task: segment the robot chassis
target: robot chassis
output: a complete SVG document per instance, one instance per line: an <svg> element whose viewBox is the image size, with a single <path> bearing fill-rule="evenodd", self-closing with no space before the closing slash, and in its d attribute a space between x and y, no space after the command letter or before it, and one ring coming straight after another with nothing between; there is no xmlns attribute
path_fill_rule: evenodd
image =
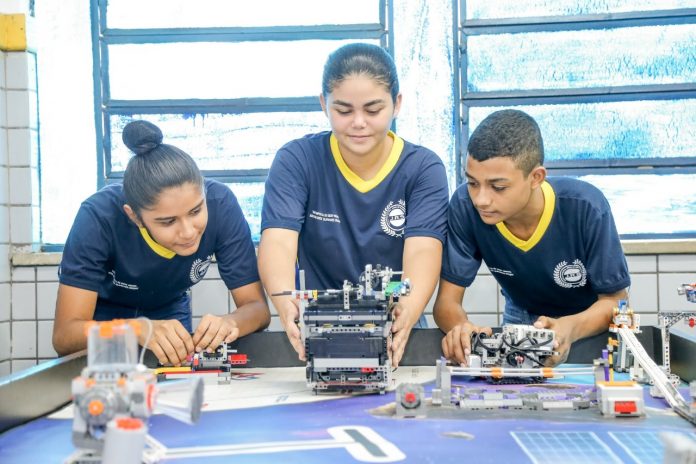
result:
<svg viewBox="0 0 696 464"><path fill-rule="evenodd" d="M72 393L75 411L72 432L72 440L77 450L64 462L71 463L85 463L156 462L164 456L166 448L147 434L148 428L144 420L154 413L163 413L183 422L193 424L199 419L203 398L203 384L200 378L156 384L156 375L147 369L138 358L137 332L141 329L137 321L114 320L109 322L93 323L87 326L88 341L87 364L80 375L72 380ZM186 401L181 403L182 392Z"/></svg>
<svg viewBox="0 0 696 464"><path fill-rule="evenodd" d="M483 333L473 333L471 337L471 353L468 358L468 367L454 368L455 374L464 375L483 376L496 383L511 383L516 381L527 383L529 378L533 382L540 381L547 376L541 369L549 357L559 354L552 349L556 334L550 329L540 329L527 325L508 324L503 327L501 332L488 337Z"/></svg>
<svg viewBox="0 0 696 464"><path fill-rule="evenodd" d="M409 295L411 288L409 278L399 282L391 282L392 276L403 274L388 267L366 265L357 286L346 280L341 289L309 290L304 289L304 272L300 271L300 289L280 293L276 295L290 295L299 300L300 320L304 323L301 332L307 358L306 377L308 386L315 392L384 392L391 385L391 369L388 351L388 345L393 321L392 306L400 297Z"/></svg>

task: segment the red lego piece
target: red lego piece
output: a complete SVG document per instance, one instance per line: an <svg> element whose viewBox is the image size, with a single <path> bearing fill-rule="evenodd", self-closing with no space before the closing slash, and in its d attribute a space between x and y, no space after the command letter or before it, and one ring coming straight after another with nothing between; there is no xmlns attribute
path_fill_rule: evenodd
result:
<svg viewBox="0 0 696 464"><path fill-rule="evenodd" d="M635 401L617 401L614 406L615 412L623 414L634 413L637 411L637 407Z"/></svg>
<svg viewBox="0 0 696 464"><path fill-rule="evenodd" d="M247 355L245 354L232 354L228 355L228 361L233 365L246 365L248 361Z"/></svg>

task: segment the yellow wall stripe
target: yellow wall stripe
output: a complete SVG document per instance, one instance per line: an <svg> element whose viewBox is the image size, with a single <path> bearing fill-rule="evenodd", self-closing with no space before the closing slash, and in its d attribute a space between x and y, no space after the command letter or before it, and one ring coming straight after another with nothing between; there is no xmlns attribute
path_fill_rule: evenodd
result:
<svg viewBox="0 0 696 464"><path fill-rule="evenodd" d="M26 18L24 14L0 14L0 50L5 51L27 51Z"/></svg>

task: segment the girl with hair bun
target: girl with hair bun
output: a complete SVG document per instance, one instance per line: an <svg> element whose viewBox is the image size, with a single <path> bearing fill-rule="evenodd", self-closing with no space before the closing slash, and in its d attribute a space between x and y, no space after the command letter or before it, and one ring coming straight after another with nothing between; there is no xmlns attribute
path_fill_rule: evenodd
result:
<svg viewBox="0 0 696 464"><path fill-rule="evenodd" d="M85 322L91 320L131 319L146 316L153 321L153 331L148 346L163 364L178 365L195 351L212 350L221 344L268 326L270 315L259 279L254 248L247 223L233 193L224 184L203 178L193 159L177 147L163 143L163 134L157 126L146 121L132 121L123 129L123 142L135 155L129 160L122 184L108 185L90 197L81 205L65 245L59 271L59 284L53 338L54 350L63 355L86 348ZM190 288L204 277L213 257L237 307L233 313L222 316L204 314L193 336ZM148 330L142 330L138 342L144 345Z"/></svg>
<svg viewBox="0 0 696 464"><path fill-rule="evenodd" d="M262 235L259 250L259 270L268 295L295 288L295 264L305 271L306 287L310 289L341 289L344 279L356 283L366 264L379 264L403 271L413 284L411 296L402 297L394 310L395 318L390 354L392 365L397 366L401 358L412 327L426 325L422 314L437 284L446 229L446 214L449 195L444 165L438 156L428 149L405 141L389 130L402 102L395 65L389 54L379 46L362 43L353 43L341 47L329 56L324 68L320 102L332 129L289 142L278 151L267 178L262 214ZM294 299L277 295L273 300L292 346L304 359L304 348L296 322L299 313Z"/></svg>

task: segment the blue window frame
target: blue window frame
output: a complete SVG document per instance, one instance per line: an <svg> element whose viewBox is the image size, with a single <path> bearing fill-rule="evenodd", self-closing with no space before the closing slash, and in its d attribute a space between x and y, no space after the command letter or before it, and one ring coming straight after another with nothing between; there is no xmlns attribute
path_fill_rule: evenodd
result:
<svg viewBox="0 0 696 464"><path fill-rule="evenodd" d="M130 155L120 139L122 128L133 118L146 119L160 125L167 140L185 150L197 161L205 176L223 181L233 188L249 221L254 238L258 241L263 184L276 150L291 139L329 128L318 101L323 64L329 52L346 42L363 41L379 44L392 52L393 35L391 3L384 0L359 0L328 5L320 0L253 2L231 2L224 0L91 0L97 138L97 181L99 188L107 183L120 181ZM307 14L296 15L298 8Z"/></svg>
<svg viewBox="0 0 696 464"><path fill-rule="evenodd" d="M453 0L414 0L388 3L383 0L357 0L327 4L322 0L264 0L263 5L225 0L63 0L36 1L41 47L38 57L41 158L41 234L44 250L60 250L80 204L87 196L106 183L120 180L130 155L121 144L120 132L130 117L149 119L161 126L167 138L193 155L206 175L225 181L236 193L257 240L264 177L277 148L297 136L330 128L327 120L319 110L320 68L327 53L345 41L367 40L385 46L395 58L405 101L394 128L406 140L429 147L441 156L448 170L450 187L455 187L457 122L454 36L456 32Z"/></svg>
<svg viewBox="0 0 696 464"><path fill-rule="evenodd" d="M484 117L502 107L517 108L527 112L538 121L544 137L547 167L552 175L568 175L582 178L600 187L610 200L619 231L623 238L696 237L696 70L696 0L611 0L606 2L558 0L459 0L457 10L460 94L461 98L461 142L458 160L458 183L469 135Z"/></svg>

